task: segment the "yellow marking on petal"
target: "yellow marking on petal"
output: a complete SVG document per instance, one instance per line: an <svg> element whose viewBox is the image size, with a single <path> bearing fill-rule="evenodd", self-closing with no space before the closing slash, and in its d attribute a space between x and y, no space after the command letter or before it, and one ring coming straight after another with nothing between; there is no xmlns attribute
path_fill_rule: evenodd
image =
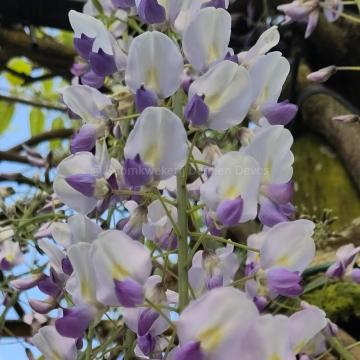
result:
<svg viewBox="0 0 360 360"><path fill-rule="evenodd" d="M277 354L273 354L270 358L269 360L281 360L281 357Z"/></svg>
<svg viewBox="0 0 360 360"><path fill-rule="evenodd" d="M207 106L208 106L211 113L217 112L223 106L225 102L221 93L219 94L215 94L211 96L205 96L205 102Z"/></svg>
<svg viewBox="0 0 360 360"><path fill-rule="evenodd" d="M128 270L120 264L118 263L116 263L112 265L112 277L117 280L122 280L130 276L130 274Z"/></svg>
<svg viewBox="0 0 360 360"><path fill-rule="evenodd" d="M80 282L80 288L81 296L86 300L92 300L93 296L92 295L92 286L90 282L85 280Z"/></svg>
<svg viewBox="0 0 360 360"><path fill-rule="evenodd" d="M147 72L145 78L145 87L148 88L155 90L159 89L159 82L157 69L153 68L149 68Z"/></svg>
<svg viewBox="0 0 360 360"><path fill-rule="evenodd" d="M239 191L237 187L233 185L232 185L228 187L224 193L224 197L228 199L233 199L239 196Z"/></svg>
<svg viewBox="0 0 360 360"><path fill-rule="evenodd" d="M270 182L272 170L272 165L273 167L272 161L269 160L265 165L263 171L262 179L262 183L266 183Z"/></svg>
<svg viewBox="0 0 360 360"><path fill-rule="evenodd" d="M15 259L15 255L13 254L7 254L5 257L6 260L10 263L12 263Z"/></svg>
<svg viewBox="0 0 360 360"><path fill-rule="evenodd" d="M218 346L222 339L224 335L223 331L221 327L217 325L210 327L201 333L198 337L198 339L201 343L202 348L206 351L208 352L213 350Z"/></svg>
<svg viewBox="0 0 360 360"><path fill-rule="evenodd" d="M275 261L276 265L278 265L282 267L288 267L290 264L290 260L287 256L283 255L285 256L280 257Z"/></svg>
<svg viewBox="0 0 360 360"><path fill-rule="evenodd" d="M58 352L54 351L53 351L51 355L52 355L52 360L63 360L63 358Z"/></svg>
<svg viewBox="0 0 360 360"><path fill-rule="evenodd" d="M306 343L303 341L300 342L294 347L293 352L296 354L300 353L301 350L305 347Z"/></svg>
<svg viewBox="0 0 360 360"><path fill-rule="evenodd" d="M143 160L147 163L154 166L157 164L160 155L158 146L156 144L152 144L146 151Z"/></svg>
<svg viewBox="0 0 360 360"><path fill-rule="evenodd" d="M208 50L208 63L210 64L215 61L219 59L220 57L219 51L216 46L215 44L211 44Z"/></svg>

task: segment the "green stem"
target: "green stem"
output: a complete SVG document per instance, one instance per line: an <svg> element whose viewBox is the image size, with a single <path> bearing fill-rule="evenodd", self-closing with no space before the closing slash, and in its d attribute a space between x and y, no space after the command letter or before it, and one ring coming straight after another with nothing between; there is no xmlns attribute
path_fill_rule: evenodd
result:
<svg viewBox="0 0 360 360"><path fill-rule="evenodd" d="M90 360L91 358L92 345L92 341L94 333L94 326L91 326L89 329L87 339L87 346L85 356L85 360Z"/></svg>
<svg viewBox="0 0 360 360"><path fill-rule="evenodd" d="M190 235L194 237L201 237L203 236L210 239L223 243L232 245L235 247L243 249L249 251L257 252L258 253L260 252L259 249L256 249L243 244L237 243L231 240L222 238L222 237L215 236L208 234L203 233L199 233L191 232Z"/></svg>
<svg viewBox="0 0 360 360"><path fill-rule="evenodd" d="M186 175L187 173L186 166L177 174L177 191L178 213L178 227L180 234L178 241L178 275L179 279L178 283L179 301L179 310L181 311L185 308L189 301L188 286L188 247L187 243L188 233L187 205Z"/></svg>
<svg viewBox="0 0 360 360"><path fill-rule="evenodd" d="M124 360L131 360L133 357L133 347L135 340L135 335L129 328L127 331L125 340L124 345L125 350L124 351Z"/></svg>
<svg viewBox="0 0 360 360"><path fill-rule="evenodd" d="M360 71L360 66L338 66L335 68L339 71Z"/></svg>
<svg viewBox="0 0 360 360"><path fill-rule="evenodd" d="M355 360L354 356L346 349L336 337L329 337L328 336L327 341L329 344L333 349L340 357L340 359L347 360Z"/></svg>

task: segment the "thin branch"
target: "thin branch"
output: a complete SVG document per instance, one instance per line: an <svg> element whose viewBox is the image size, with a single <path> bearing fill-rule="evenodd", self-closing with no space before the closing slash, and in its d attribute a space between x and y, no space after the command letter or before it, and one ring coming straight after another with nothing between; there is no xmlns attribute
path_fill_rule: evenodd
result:
<svg viewBox="0 0 360 360"><path fill-rule="evenodd" d="M40 101L38 102L34 100L13 96L5 95L0 94L0 100L1 100L13 103L19 103L35 107L43 108L51 110L55 110L63 112L66 112L66 107L61 105L57 105Z"/></svg>
<svg viewBox="0 0 360 360"><path fill-rule="evenodd" d="M28 164L30 163L28 158L24 156L12 152L6 151L0 151L0 161L5 161L16 162L21 163Z"/></svg>
<svg viewBox="0 0 360 360"><path fill-rule="evenodd" d="M60 129L56 130L53 130L41 133L41 134L34 136L28 140L9 149L8 152L17 152L22 150L23 149L23 145L32 146L38 145L40 143L56 139L64 139L68 138L74 133L74 129Z"/></svg>
<svg viewBox="0 0 360 360"><path fill-rule="evenodd" d="M0 174L0 182L7 181L12 181L16 182L20 184L25 184L30 185L36 187L45 186L45 184L41 182L25 176L20 173L13 173L11 174Z"/></svg>

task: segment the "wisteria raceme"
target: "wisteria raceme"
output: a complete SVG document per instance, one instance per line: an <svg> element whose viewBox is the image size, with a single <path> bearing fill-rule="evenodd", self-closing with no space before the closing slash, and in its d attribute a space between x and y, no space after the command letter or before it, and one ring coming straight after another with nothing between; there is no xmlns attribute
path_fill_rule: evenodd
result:
<svg viewBox="0 0 360 360"><path fill-rule="evenodd" d="M58 164L53 186L57 204L52 208L56 220L43 224L34 235L36 245L48 260L48 265L22 278L12 277L11 286L16 292L37 287L44 297L30 299L29 304L36 313L47 314L48 323L32 337L32 342L48 360L107 359L111 352L124 359L211 360L231 359L258 360L312 359L326 351L326 342L333 338L335 326L321 309L303 302L302 294L308 287L308 270L315 257L316 224L308 219L298 218L293 203L293 138L286 126L296 116L297 106L282 98L281 94L290 71L290 63L277 49L281 36L277 26L269 26L253 45L236 54L230 45L232 19L228 11L229 1L187 0L104 0L85 3L84 14L71 10L68 16L74 32L74 46L79 56L72 69L75 80L61 91L62 100L70 112L81 120L81 127L71 140L71 154ZM329 21L335 21L343 10L339 1L296 0L280 7L289 22L307 22L306 37L313 31L321 9ZM360 283L359 269L355 265L360 248L350 244L339 248L335 261L326 271L328 281L344 279ZM0 235L0 269L7 272L22 261L23 248L13 240L14 229L4 228ZM232 236L246 227L257 230L239 240ZM321 82L332 69L311 76Z"/></svg>

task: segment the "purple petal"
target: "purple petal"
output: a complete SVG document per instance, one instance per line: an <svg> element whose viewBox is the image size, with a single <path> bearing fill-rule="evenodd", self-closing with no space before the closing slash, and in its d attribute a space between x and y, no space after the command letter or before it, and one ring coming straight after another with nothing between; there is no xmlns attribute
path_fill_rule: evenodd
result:
<svg viewBox="0 0 360 360"><path fill-rule="evenodd" d="M71 68L70 71L72 75L79 77L83 75L88 71L89 67L90 66L86 63L74 63Z"/></svg>
<svg viewBox="0 0 360 360"><path fill-rule="evenodd" d="M106 54L100 47L98 53L92 52L90 54L89 61L93 72L97 75L103 77L111 75L117 71L115 60L113 55Z"/></svg>
<svg viewBox="0 0 360 360"><path fill-rule="evenodd" d="M147 334L150 330L155 321L159 318L159 313L158 313L152 309L148 308L141 312L141 313L138 320L138 334L139 336L143 336Z"/></svg>
<svg viewBox="0 0 360 360"><path fill-rule="evenodd" d="M226 9L226 4L225 0L210 0L202 5L202 8L209 7L221 8Z"/></svg>
<svg viewBox="0 0 360 360"><path fill-rule="evenodd" d="M14 265L5 258L2 258L0 262L0 269L6 271L8 271L12 269L13 266Z"/></svg>
<svg viewBox="0 0 360 360"><path fill-rule="evenodd" d="M130 10L132 6L133 8L135 5L135 0L112 0L112 4L117 8L125 10Z"/></svg>
<svg viewBox="0 0 360 360"><path fill-rule="evenodd" d="M166 13L164 7L159 4L157 0L141 0L138 9L138 13L140 18L144 23L151 24L156 24L164 22L166 19Z"/></svg>
<svg viewBox="0 0 360 360"><path fill-rule="evenodd" d="M95 126L91 124L87 124L83 126L82 126L78 133L74 135L74 136L71 141L70 147L72 155L73 154L74 154L81 151L90 151L95 147L97 136L96 126Z"/></svg>
<svg viewBox="0 0 360 360"><path fill-rule="evenodd" d="M298 106L288 102L290 101L286 100L279 103L272 104L268 104L262 107L261 111L271 125L287 125L295 116L298 110Z"/></svg>
<svg viewBox="0 0 360 360"><path fill-rule="evenodd" d="M209 117L209 109L204 100L204 98L206 97L195 94L190 100L187 104L184 110L184 115L187 120L194 126L201 126L206 125L207 121Z"/></svg>
<svg viewBox="0 0 360 360"><path fill-rule="evenodd" d="M29 300L29 304L32 309L36 312L40 314L46 314L55 308L57 304L55 300L52 298L50 297L45 300L41 301L42 300L31 299Z"/></svg>
<svg viewBox="0 0 360 360"><path fill-rule="evenodd" d="M270 269L267 273L267 285L270 291L274 292L276 294L289 297L295 297L300 295L303 291L301 285L300 286L301 277L298 273L290 271L284 268L276 268Z"/></svg>
<svg viewBox="0 0 360 360"><path fill-rule="evenodd" d="M358 284L360 284L360 269L358 268L352 270L351 275L352 280Z"/></svg>
<svg viewBox="0 0 360 360"><path fill-rule="evenodd" d="M345 274L346 269L343 264L339 261L330 266L326 272L326 276L327 276L331 278L338 278L336 279L342 278Z"/></svg>
<svg viewBox="0 0 360 360"><path fill-rule="evenodd" d="M164 250L173 250L177 248L177 236L172 232L169 234L167 234L163 235L159 242L160 243L160 247Z"/></svg>
<svg viewBox="0 0 360 360"><path fill-rule="evenodd" d="M55 321L55 326L58 333L63 336L66 337L77 339L83 336L84 333L88 327L90 322L92 319L92 315L90 311L88 306L78 306L80 307L75 307L71 309L67 309L67 311L64 311L64 317L60 318Z"/></svg>
<svg viewBox="0 0 360 360"><path fill-rule="evenodd" d="M142 111L148 107L157 106L158 104L158 99L156 95L153 91L145 89L143 85L136 91L135 98L135 105L137 112L141 113Z"/></svg>
<svg viewBox="0 0 360 360"><path fill-rule="evenodd" d="M200 342L194 341L190 341L178 349L175 355L175 360L203 360L205 359L204 355L201 350L200 346Z"/></svg>
<svg viewBox="0 0 360 360"><path fill-rule="evenodd" d="M148 334L144 336L139 336L137 340L138 345L140 349L143 353L144 355L148 356L152 353L154 352L156 344L156 339L150 334Z"/></svg>
<svg viewBox="0 0 360 360"><path fill-rule="evenodd" d="M60 291L60 290L57 284L53 281L51 277L47 276L46 276L41 280L39 281L38 286L39 290L48 295L55 298L59 295Z"/></svg>
<svg viewBox="0 0 360 360"><path fill-rule="evenodd" d="M215 275L211 277L206 281L206 288L209 290L219 287L222 287L223 285L223 275Z"/></svg>
<svg viewBox="0 0 360 360"><path fill-rule="evenodd" d="M90 197L94 195L96 180L95 176L94 176L90 174L74 174L76 175L71 175L65 178L66 182L72 187L79 192L85 196Z"/></svg>
<svg viewBox="0 0 360 360"><path fill-rule="evenodd" d="M226 52L228 53L226 54L224 60L232 61L233 62L239 64L239 59L237 55L235 54L231 54L230 52Z"/></svg>
<svg viewBox="0 0 360 360"><path fill-rule="evenodd" d="M240 220L243 210L244 203L242 198L238 196L238 198L231 200L226 200L220 203L220 205L218 206L216 211L217 217L222 224L226 226L234 226L238 224Z"/></svg>
<svg viewBox="0 0 360 360"><path fill-rule="evenodd" d="M283 206L279 206L270 199L263 196L260 201L260 207L258 217L262 224L271 227L281 222L288 221L287 203L283 210Z"/></svg>
<svg viewBox="0 0 360 360"><path fill-rule="evenodd" d="M152 178L151 168L148 166L141 160L140 155L138 155L133 159L125 159L123 170L123 174L126 185L132 187L139 187L144 185L150 182Z"/></svg>
<svg viewBox="0 0 360 360"><path fill-rule="evenodd" d="M81 38L74 38L74 45L75 49L77 52L83 59L88 60L89 58L90 52L91 54L93 44L95 39L89 37L84 34L81 34Z"/></svg>
<svg viewBox="0 0 360 360"><path fill-rule="evenodd" d="M97 89L101 88L103 85L105 80L103 76L99 76L95 74L91 69L90 71L86 72L81 78L81 83L84 85L86 85L94 88Z"/></svg>
<svg viewBox="0 0 360 360"><path fill-rule="evenodd" d="M312 34L316 27L319 19L319 11L316 9L309 14L305 35L306 40Z"/></svg>
<svg viewBox="0 0 360 360"><path fill-rule="evenodd" d="M122 281L114 280L115 288L115 292L118 300L122 306L127 307L135 307L139 305L143 304L144 298L144 293L143 288L140 284L135 281L131 279L127 279Z"/></svg>
<svg viewBox="0 0 360 360"><path fill-rule="evenodd" d="M278 204L286 204L290 202L292 198L294 193L294 189L293 182L287 182L289 183L279 184L268 184L262 187L262 190L268 198L269 198L274 202Z"/></svg>
<svg viewBox="0 0 360 360"><path fill-rule="evenodd" d="M68 275L70 276L73 272L73 268L69 258L68 257L64 257L66 258L63 258L61 263L63 272Z"/></svg>

